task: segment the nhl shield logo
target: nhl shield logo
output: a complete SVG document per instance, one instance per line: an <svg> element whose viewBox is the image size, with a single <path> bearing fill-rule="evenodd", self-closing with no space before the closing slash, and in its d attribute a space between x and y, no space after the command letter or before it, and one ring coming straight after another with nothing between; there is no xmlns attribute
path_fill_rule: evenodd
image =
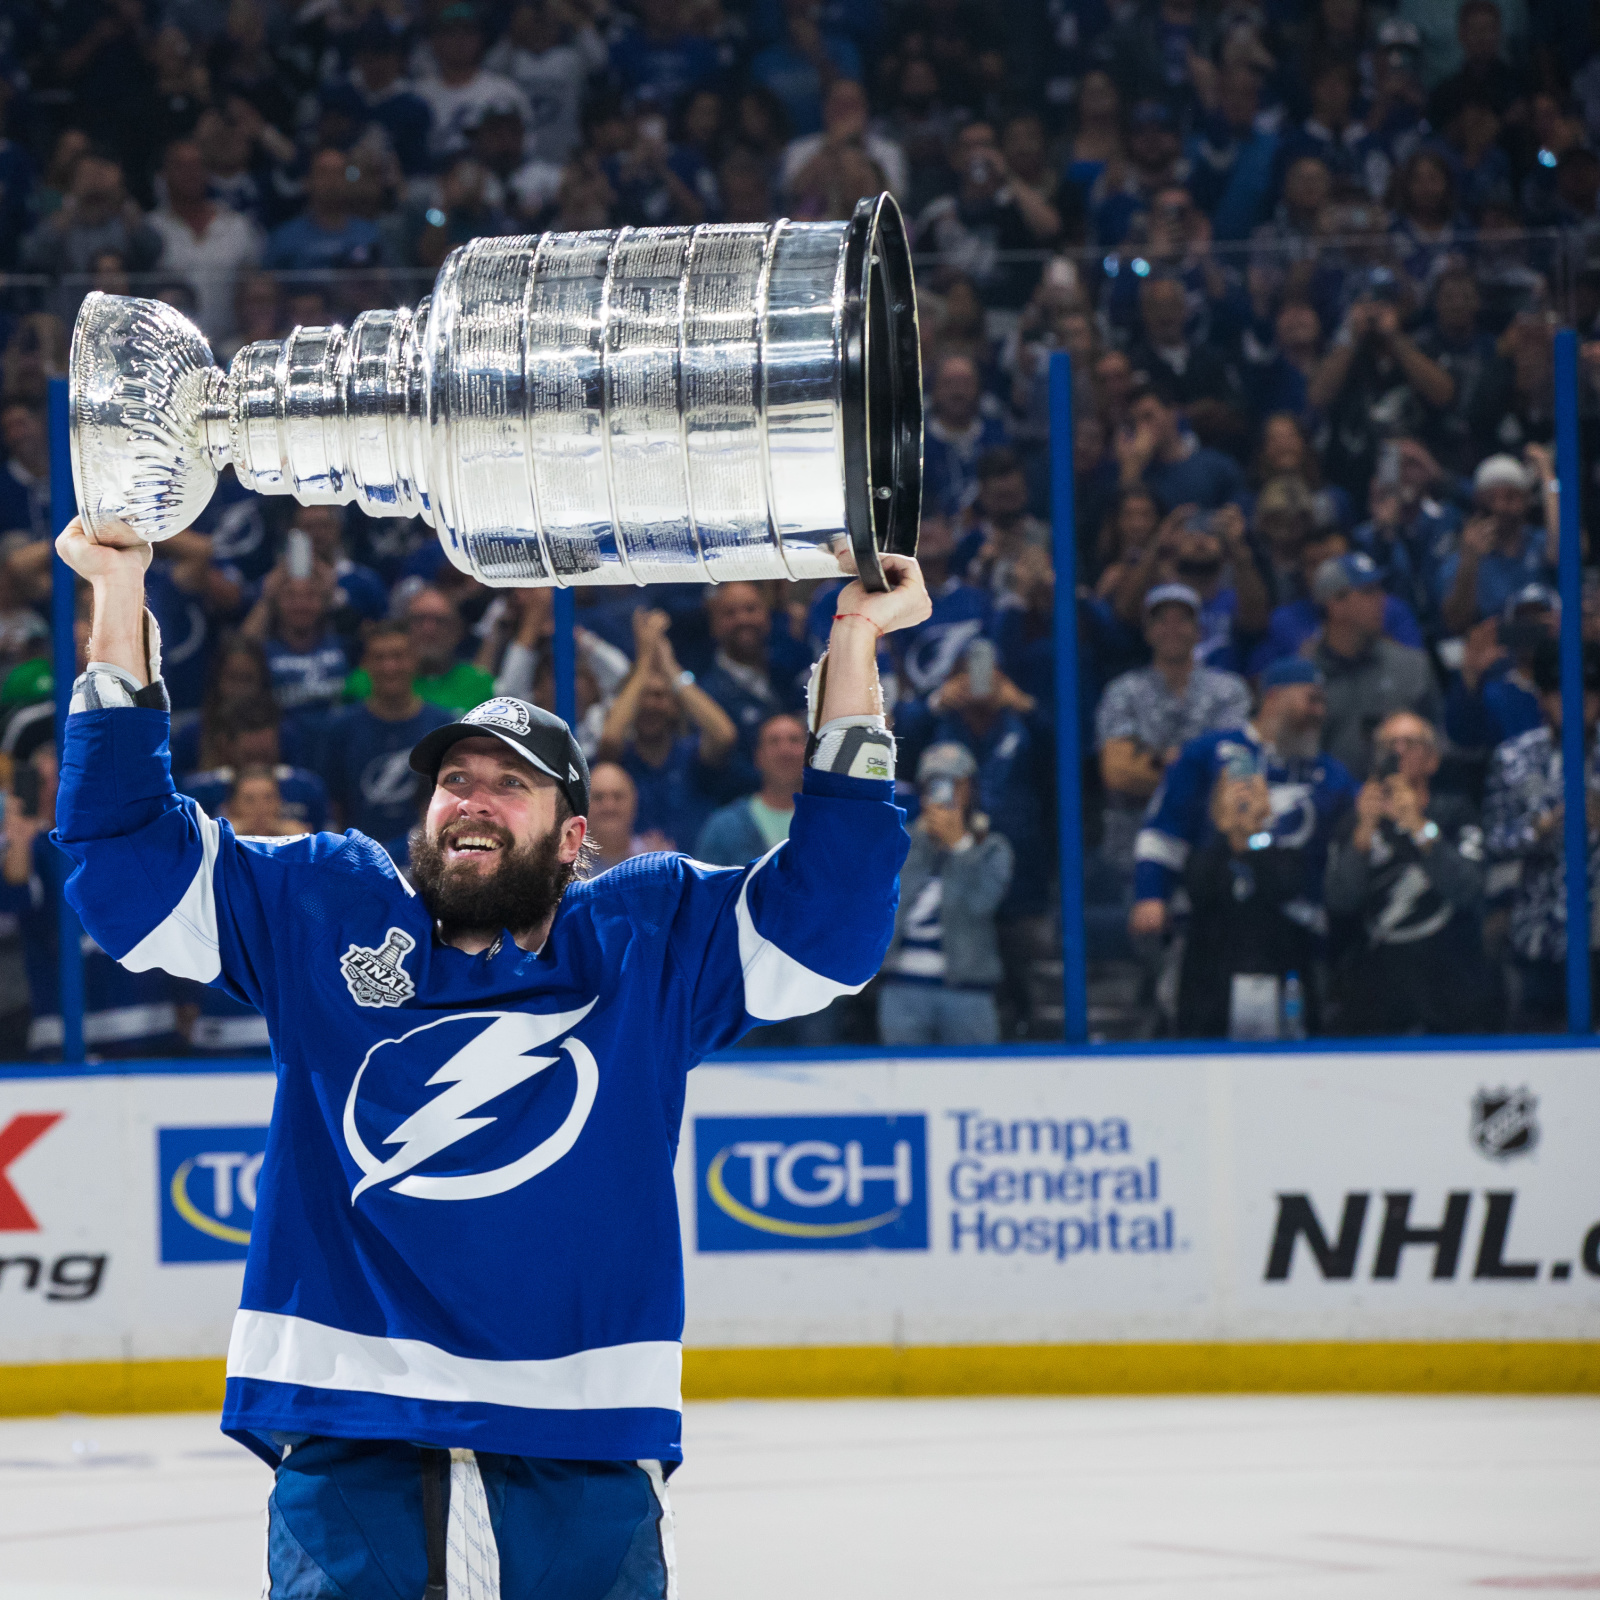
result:
<svg viewBox="0 0 1600 1600"><path fill-rule="evenodd" d="M1486 1155L1498 1161L1531 1152L1539 1142L1540 1131L1536 1115L1538 1098L1524 1085L1514 1091L1504 1088L1479 1091L1473 1098L1471 1136L1474 1144Z"/></svg>
<svg viewBox="0 0 1600 1600"><path fill-rule="evenodd" d="M391 927L386 934L384 943L379 949L352 945L340 959L340 966L350 992L357 1004L366 1007L398 1007L415 995L414 981L402 966L403 958L415 948L416 941L406 931Z"/></svg>

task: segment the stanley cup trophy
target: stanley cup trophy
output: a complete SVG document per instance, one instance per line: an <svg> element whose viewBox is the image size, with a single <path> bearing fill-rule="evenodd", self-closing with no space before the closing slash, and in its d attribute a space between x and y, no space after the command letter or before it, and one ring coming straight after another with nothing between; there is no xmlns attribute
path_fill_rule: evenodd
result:
<svg viewBox="0 0 1600 1600"><path fill-rule="evenodd" d="M858 574L870 589L885 587L880 553L914 554L920 511L922 435L920 356L909 248L898 206L888 194L860 203L849 223L669 227L477 240L452 252L416 310L363 311L349 327L297 327L286 339L247 345L222 372L198 329L162 302L91 293L79 311L70 354L71 451L78 506L91 532L115 518L153 542L187 528L211 497L220 469L231 463L243 487L312 504L355 504L374 517L419 516L435 529L451 562L486 585L519 586L824 578Z"/></svg>

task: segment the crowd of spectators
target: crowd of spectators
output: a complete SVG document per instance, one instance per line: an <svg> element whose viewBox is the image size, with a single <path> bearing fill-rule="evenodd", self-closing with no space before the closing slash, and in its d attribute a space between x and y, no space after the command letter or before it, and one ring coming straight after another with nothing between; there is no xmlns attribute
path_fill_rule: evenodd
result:
<svg viewBox="0 0 1600 1600"><path fill-rule="evenodd" d="M1198 1036L1562 1027L1565 947L1552 346L1558 322L1584 338L1586 461L1600 414L1600 42L1586 0L847 0L0 0L0 668L0 758L11 767L0 912L18 925L30 996L0 988L10 1053L59 1047L54 921L46 380L63 372L71 319L88 288L156 295L198 320L222 361L250 341L418 297L450 248L489 233L847 218L860 195L891 189L908 215L916 251L927 407L922 555L935 613L882 652L914 840L886 969L868 994L759 1042L971 1043L1059 1035L1060 905L1056 884L1055 585L1077 595L1090 973L1133 974L1132 1002L1095 1008L1094 1027ZM403 859L419 799L405 753L426 730L497 692L554 703L551 595L480 588L451 566L421 523L254 497L228 476L195 527L158 547L148 590L165 638L178 781L243 832L358 826ZM663 847L732 864L785 838L805 750L804 683L826 637L836 586L579 590L577 725L594 767L592 834L602 866ZM258 1046L261 1021L217 995L120 970L90 953L90 1046L99 1051ZM1051 535L1050 356L1073 358L1076 570L1056 572ZM1600 715L1600 589L1584 605L1586 734ZM1600 765L1590 779L1591 873L1600 887Z"/></svg>

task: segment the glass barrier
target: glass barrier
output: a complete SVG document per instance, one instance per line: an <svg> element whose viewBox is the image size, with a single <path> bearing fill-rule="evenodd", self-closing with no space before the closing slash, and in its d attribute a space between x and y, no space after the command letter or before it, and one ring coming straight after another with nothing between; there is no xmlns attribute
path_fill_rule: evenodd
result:
<svg viewBox="0 0 1600 1600"><path fill-rule="evenodd" d="M915 837L894 941L878 981L819 1017L751 1035L751 1044L797 1046L1090 1040L1295 1038L1559 1032L1568 1027L1566 851L1588 841L1591 876L1600 860L1600 784L1591 737L1600 705L1600 583L1592 575L1575 458L1597 425L1593 368L1579 357L1568 394L1574 448L1557 463L1556 330L1596 324L1600 284L1584 234L1483 231L1431 240L1350 206L1299 232L1284 220L1245 243L1211 243L1191 218L1160 218L1116 249L1017 253L970 237L916 259L928 410L922 557L936 601L931 622L886 644L882 663L899 743L899 788ZM498 691L556 704L555 610L547 593L480 590L447 564L425 525L247 495L228 477L189 537L159 548L151 580L174 702L173 767L187 794L247 832L357 825L401 853L419 801L393 755L359 741L404 701L379 641L407 653L420 698L461 708ZM222 361L251 341L421 298L433 273L410 265L343 273L127 274L111 260L93 277L0 276L5 465L0 470L0 738L7 812L0 1059L59 1051L62 1028L41 951L55 942L49 589L50 465L42 412L48 380L63 373L70 317L89 288L163 298L200 321ZM578 723L591 758L614 757L602 860L661 845L735 863L762 853L786 826L783 723L828 629L833 591L805 585L727 595L691 587L576 592ZM234 1051L260 1027L204 990L138 983L85 949L89 1052ZM668 650L733 720L733 748L673 787L668 764L706 750L706 725L670 684L659 719L607 730L606 713L628 681L654 618L663 614ZM1563 683L1583 722L1581 819L1562 776ZM1065 925L1058 868L1064 848L1074 863Z"/></svg>

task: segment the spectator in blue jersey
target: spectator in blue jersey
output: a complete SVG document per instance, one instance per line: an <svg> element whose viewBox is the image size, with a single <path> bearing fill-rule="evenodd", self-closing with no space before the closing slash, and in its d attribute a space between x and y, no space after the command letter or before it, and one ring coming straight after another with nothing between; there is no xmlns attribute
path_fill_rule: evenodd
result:
<svg viewBox="0 0 1600 1600"><path fill-rule="evenodd" d="M969 529L951 557L951 564L966 581L988 591L996 602L1017 594L1016 567L1028 549L1049 549L1050 529L1028 510L1028 481L1018 453L1006 446L986 451L977 462L978 495L971 510Z"/></svg>
<svg viewBox="0 0 1600 1600"><path fill-rule="evenodd" d="M1530 520L1530 490L1537 479L1515 457L1499 453L1480 463L1472 481L1477 512L1461 531L1458 551L1441 562L1437 576L1441 620L1452 633L1462 633L1479 619L1500 614L1509 599L1529 583L1554 584L1558 535L1554 493L1545 492L1546 514L1543 526Z"/></svg>
<svg viewBox="0 0 1600 1600"><path fill-rule="evenodd" d="M1455 390L1446 406L1430 408L1422 434L1437 459L1453 474L1468 474L1488 454L1494 443L1494 431L1511 400L1512 371L1510 362L1497 352L1494 337L1482 327L1482 300L1474 271L1464 264L1441 271L1434 286L1431 322L1417 333L1417 347L1449 375Z"/></svg>
<svg viewBox="0 0 1600 1600"><path fill-rule="evenodd" d="M898 635L898 670L905 694L924 697L938 686L959 663L969 642L989 631L994 602L990 593L955 573L952 562L957 545L952 519L928 508L921 519L918 543L918 560L927 582L933 607L929 621ZM826 616L814 611L809 631L814 638L824 639L831 617L836 590L825 599Z"/></svg>
<svg viewBox="0 0 1600 1600"><path fill-rule="evenodd" d="M803 716L781 712L762 722L755 745L754 765L762 786L756 793L739 798L714 812L701 829L693 851L696 859L719 865L740 865L760 857L787 838L794 807L794 798L804 771L807 732Z"/></svg>
<svg viewBox="0 0 1600 1600"><path fill-rule="evenodd" d="M1402 437L1385 443L1369 488L1368 520L1355 527L1351 536L1353 546L1371 556L1383 572L1386 590L1407 604L1430 641L1440 636L1438 572L1441 564L1456 551L1462 517L1450 499L1455 483L1419 439Z"/></svg>
<svg viewBox="0 0 1600 1600"><path fill-rule="evenodd" d="M160 542L146 579L147 603L160 629L175 724L180 727L201 707L219 627L238 610L244 589L235 570L214 559L212 539L188 529Z"/></svg>
<svg viewBox="0 0 1600 1600"><path fill-rule="evenodd" d="M1128 400L1128 424L1118 432L1114 445L1122 487L1142 483L1151 490L1163 511L1189 504L1211 512L1228 503L1241 503L1247 491L1243 470L1232 457L1203 445L1182 422L1176 406L1168 403L1148 379L1136 380Z"/></svg>
<svg viewBox="0 0 1600 1600"><path fill-rule="evenodd" d="M199 717L173 733L170 743L172 772L179 777L223 764L223 740L231 734L232 721L241 708L263 702L275 712L270 671L260 644L234 633L223 636L216 650ZM292 738L284 745L285 759L300 760L300 753Z"/></svg>
<svg viewBox="0 0 1600 1600"><path fill-rule="evenodd" d="M1355 781L1337 760L1320 752L1326 708L1321 677L1314 665L1300 656L1273 663L1261 676L1257 714L1245 728L1203 735L1184 746L1154 798L1136 843L1135 900L1130 915L1130 931L1137 936L1160 935L1169 927L1171 902L1194 850L1213 837L1215 830L1209 809L1217 778L1225 773L1240 779L1261 776L1265 781L1271 809L1270 832L1275 843L1305 854L1306 865L1294 914L1312 928L1322 928L1321 881L1328 840L1337 821L1356 793Z"/></svg>
<svg viewBox="0 0 1600 1600"><path fill-rule="evenodd" d="M1242 60L1226 64L1218 75L1215 108L1202 118L1186 149L1192 173L1188 184L1198 206L1210 217L1216 239L1226 241L1247 239L1255 227L1266 219L1276 185L1279 142L1275 116L1262 114L1260 77L1254 66Z"/></svg>
<svg viewBox="0 0 1600 1600"><path fill-rule="evenodd" d="M738 733L740 755L746 763L753 758L758 733L765 719L780 711L795 712L803 707L812 654L804 643L792 638L782 618L774 627L774 616L761 588L752 582L729 582L709 589L704 604L714 651L713 664L699 685L731 720Z"/></svg>
<svg viewBox="0 0 1600 1600"><path fill-rule="evenodd" d="M346 648L333 625L333 581L326 568L318 568L311 577L293 578L282 563L264 581L260 597L241 627L242 636L262 645L269 670L273 695L286 720L297 724L303 736L316 737L328 715L342 703L349 666Z"/></svg>
<svg viewBox="0 0 1600 1600"><path fill-rule="evenodd" d="M1488 751L1510 739L1540 726L1543 720L1532 672L1534 656L1542 640L1558 637L1560 614L1559 595L1545 584L1529 584L1510 599L1501 617L1489 618L1473 626L1465 635L1459 669L1451 675L1445 701L1444 730L1453 744L1466 750Z"/></svg>
<svg viewBox="0 0 1600 1600"><path fill-rule="evenodd" d="M1288 300L1279 308L1273 321L1273 344L1261 350L1258 341L1248 340L1240 366L1240 382L1246 407L1257 417L1283 413L1300 420L1309 412L1308 388L1322 355L1322 322L1316 307L1306 300Z"/></svg>
<svg viewBox="0 0 1600 1600"><path fill-rule="evenodd" d="M1001 1034L996 992L1004 974L995 916L1013 878L1014 860L1011 846L977 807L977 763L965 744L943 743L925 749L917 766L919 806L909 855L902 871L894 936L884 963L878 995L879 1034L883 1045L977 1045L998 1043Z"/></svg>
<svg viewBox="0 0 1600 1600"><path fill-rule="evenodd" d="M1374 730L1393 713L1410 710L1434 726L1443 711L1430 660L1421 649L1397 643L1383 635L1388 599L1381 586L1381 576L1370 558L1358 552L1328 559L1315 572L1312 596L1323 612L1322 626L1303 651L1323 675L1327 711L1323 729L1323 747L1358 778L1365 778Z"/></svg>
<svg viewBox="0 0 1600 1600"><path fill-rule="evenodd" d="M381 259L381 234L376 224L355 214L353 207L356 197L350 157L337 149L323 148L312 157L306 176L306 206L302 214L282 224L270 235L262 263L267 270L283 272L309 272L375 266Z"/></svg>
<svg viewBox="0 0 1600 1600"><path fill-rule="evenodd" d="M1512 961L1511 1029L1523 1031L1553 1031L1566 1025L1565 967L1568 935L1566 912L1560 644L1549 638L1536 649L1531 670L1543 717L1542 725L1500 744L1491 760L1484 800L1485 845L1493 876L1512 878L1507 939ZM1600 904L1600 773L1594 734L1600 718L1600 645L1584 644L1582 676L1589 889L1591 907Z"/></svg>
<svg viewBox="0 0 1600 1600"><path fill-rule="evenodd" d="M1240 671L1251 647L1266 627L1271 613L1270 597L1264 577L1248 539L1244 516L1236 504L1208 515L1192 504L1178 506L1166 515L1138 558L1123 561L1111 587L1102 586L1102 593L1122 622L1132 629L1142 625L1144 596L1157 584L1183 583L1200 596L1202 629L1197 658L1204 664L1223 670Z"/></svg>
<svg viewBox="0 0 1600 1600"><path fill-rule="evenodd" d="M0 443L4 450L4 461L0 465L0 533L23 532L31 539L43 539L50 533L50 484L48 439L43 411L29 401L17 399L0 406Z"/></svg>
<svg viewBox="0 0 1600 1600"><path fill-rule="evenodd" d="M1306 537L1298 554L1298 582L1300 597L1274 608L1265 635L1249 654L1248 670L1255 675L1277 660L1301 654L1323 625L1322 612L1314 593L1317 575L1325 563L1352 556L1348 539L1335 529ZM1384 590L1382 636L1400 645L1421 650L1424 642L1417 620L1405 602ZM1364 582L1374 574L1377 587L1382 588L1383 572L1364 551L1353 553L1364 565L1358 568Z"/></svg>
<svg viewBox="0 0 1600 1600"><path fill-rule="evenodd" d="M1204 733L1243 726L1249 719L1252 698L1242 677L1196 664L1195 652L1201 638L1201 599L1192 588L1177 583L1153 587L1144 599L1144 637L1151 653L1151 665L1120 675L1107 686L1096 713L1094 734L1107 801L1101 851L1120 868L1131 871L1138 820L1183 746Z"/></svg>
<svg viewBox="0 0 1600 1600"><path fill-rule="evenodd" d="M296 506L291 532L298 530L309 536L313 560L329 568L335 583L333 602L336 620L343 625L341 631L353 632L360 623L377 621L386 615L388 608L388 591L378 573L351 560L345 546L345 508L331 505Z"/></svg>
<svg viewBox="0 0 1600 1600"><path fill-rule="evenodd" d="M1331 174L1337 189L1347 192L1362 192L1376 199L1384 195L1390 175L1390 163L1355 112L1357 72L1348 60L1336 58L1316 63L1310 77L1310 116L1284 136L1281 155L1283 167L1308 157L1319 159Z"/></svg>
<svg viewBox="0 0 1600 1600"><path fill-rule="evenodd" d="M404 177L416 178L428 172L431 114L426 101L415 92L405 75L404 36L380 14L373 11L355 32L352 42L352 63L349 81L361 99L367 117L384 131Z"/></svg>
<svg viewBox="0 0 1600 1600"><path fill-rule="evenodd" d="M339 827L357 829L382 844L403 838L416 822L420 795L418 775L409 767L409 752L426 733L453 720L451 711L425 702L415 693L416 654L405 622L389 621L374 624L365 634L362 664L372 688L364 700L335 714L327 730L323 767Z"/></svg>
<svg viewBox="0 0 1600 1600"><path fill-rule="evenodd" d="M322 831L328 820L328 792L322 777L309 769L282 762L278 710L269 696L230 705L209 731L205 742L213 762L209 767L180 776L180 788L212 816L221 815L240 773L248 769L267 772L274 778L280 815L295 825L295 831Z"/></svg>
<svg viewBox="0 0 1600 1600"><path fill-rule="evenodd" d="M782 105L792 135L799 138L822 129L822 105L828 86L838 77L861 79L863 75L861 57L855 45L841 33L829 30L823 24L817 0L783 0L784 28L781 39L755 54L748 65L752 82L771 92Z"/></svg>
<svg viewBox="0 0 1600 1600"><path fill-rule="evenodd" d="M951 354L934 362L924 443L924 502L931 510L950 517L961 515L977 496L977 462L985 452L1008 443L1007 427L996 406L987 404L977 364L968 356Z"/></svg>
<svg viewBox="0 0 1600 1600"><path fill-rule="evenodd" d="M58 906L68 864L49 836L55 824L59 764L53 743L40 744L13 777L12 791L4 796L4 857L0 869L0 910L18 917L30 1002L27 1048L31 1057L60 1057L63 1045L58 948ZM173 980L160 971L130 972L112 960L98 945L84 939L84 1044L98 1057L143 1057L175 1054L180 1048Z"/></svg>
<svg viewBox="0 0 1600 1600"><path fill-rule="evenodd" d="M621 88L629 97L658 106L663 112L681 102L686 96L713 83L720 71L715 40L687 29L681 0L640 0L634 8L638 21L626 29L611 47L611 68Z"/></svg>
<svg viewBox="0 0 1600 1600"><path fill-rule="evenodd" d="M1371 770L1330 849L1325 882L1327 905L1332 915L1358 918L1361 930L1339 979L1341 1029L1363 1034L1472 1033L1482 1029L1490 983L1483 955L1484 842L1476 807L1463 795L1435 790L1433 781L1440 764L1439 736L1429 720L1401 711L1383 721L1376 731Z"/></svg>
<svg viewBox="0 0 1600 1600"><path fill-rule="evenodd" d="M729 760L738 743L738 730L729 716L678 662L668 637L668 614L641 609L635 613L635 664L607 713L599 747L600 760L616 762L630 775L638 795L637 828L642 832L658 832L675 849L689 851L712 811L728 798Z"/></svg>

